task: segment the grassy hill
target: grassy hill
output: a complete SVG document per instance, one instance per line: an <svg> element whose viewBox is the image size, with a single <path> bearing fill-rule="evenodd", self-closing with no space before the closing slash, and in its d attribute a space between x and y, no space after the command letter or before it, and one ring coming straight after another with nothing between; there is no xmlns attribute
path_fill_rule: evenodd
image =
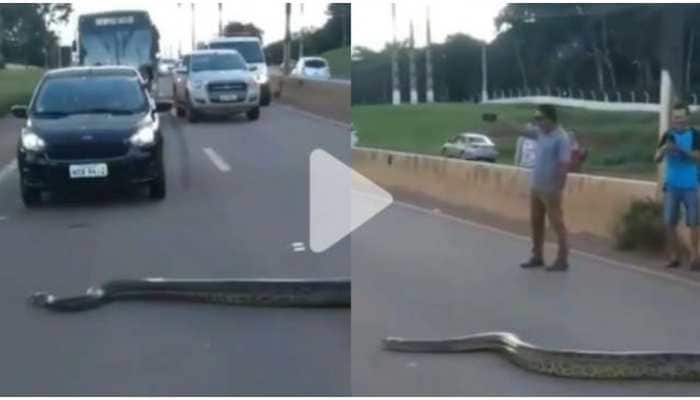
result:
<svg viewBox="0 0 700 400"><path fill-rule="evenodd" d="M358 132L360 146L373 147L436 155L440 152L441 146L446 140L457 133L469 131L489 134L497 144L500 154L499 163L512 164L518 132L499 122L491 124L481 121L482 113L488 112L497 113L499 120L507 120L517 125L522 125L530 120L534 109L532 105L489 105L448 103L416 106L404 105L396 107L388 105L353 106L352 111L353 122ZM591 150L583 172L646 179L653 179L656 171L653 156L657 139L658 117L657 113L592 111L577 108L559 107L560 121L564 127L574 129L578 140ZM691 120L696 126L700 125L700 114L694 114Z"/></svg>
<svg viewBox="0 0 700 400"><path fill-rule="evenodd" d="M349 79L350 75L351 55L349 46L328 51L320 55L322 57L326 59L329 63L332 76L339 79Z"/></svg>
<svg viewBox="0 0 700 400"><path fill-rule="evenodd" d="M6 69L0 70L0 116L5 115L13 104L26 104L29 100L36 84L40 78L43 71L37 68L32 68L28 69Z"/></svg>

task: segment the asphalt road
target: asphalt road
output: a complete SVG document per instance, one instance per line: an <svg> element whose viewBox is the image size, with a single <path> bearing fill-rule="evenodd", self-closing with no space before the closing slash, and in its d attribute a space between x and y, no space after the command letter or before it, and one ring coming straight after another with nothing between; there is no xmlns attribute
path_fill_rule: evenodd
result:
<svg viewBox="0 0 700 400"><path fill-rule="evenodd" d="M27 305L27 295L40 289L66 295L83 293L86 288L112 278L141 277L216 278L314 278L350 276L350 247L347 239L320 256L308 251L308 157L313 148L322 148L347 162L350 156L348 129L274 104L263 109L260 121L250 122L244 118L191 124L168 115L163 116L168 193L167 199L158 203L136 193L84 193L59 196L38 209L26 210L20 201L17 170L5 168L0 174L0 309L3 320L0 331L0 394L59 395L63 394L174 395L290 394L350 394L350 309L272 309L177 303L120 302L89 312L58 315ZM13 159L20 121L0 118L0 170ZM305 242L307 251L293 251L292 242Z"/></svg>
<svg viewBox="0 0 700 400"><path fill-rule="evenodd" d="M493 353L433 354L389 353L379 347L380 339L386 336L422 338L459 336L486 331L510 331L533 343L547 347L598 350L633 350L700 351L699 331L700 285L667 279L580 254L572 255L570 271L563 273L551 273L540 270L523 270L516 266L529 255L529 241L524 239L396 203L352 234L353 307L352 312L352 388L355 395L694 395L700 394L700 384L646 381L592 381L550 377L522 370Z"/></svg>

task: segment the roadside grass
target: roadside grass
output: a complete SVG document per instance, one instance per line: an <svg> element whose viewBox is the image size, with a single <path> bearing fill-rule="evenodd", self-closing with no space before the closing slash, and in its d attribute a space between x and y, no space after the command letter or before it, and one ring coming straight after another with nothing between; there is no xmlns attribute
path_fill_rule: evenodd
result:
<svg viewBox="0 0 700 400"><path fill-rule="evenodd" d="M350 47L343 47L328 51L320 55L328 61L330 68L332 77L340 79L349 79L350 75L351 59Z"/></svg>
<svg viewBox="0 0 700 400"><path fill-rule="evenodd" d="M521 126L530 121L534 109L532 105L489 105L454 103L407 105L396 106L384 105L352 106L352 121L358 132L359 146L363 146L434 155L439 155L443 143L456 134L467 131L485 133L492 137L500 153L498 162L512 165L518 132L501 121L507 121L512 125ZM654 180L656 171L653 156L657 141L658 117L657 113L595 111L566 107L558 107L560 122L565 128L573 129L579 142L589 148L589 156L581 172L602 175L607 175ZM482 113L496 113L499 119L494 124L482 121ZM700 125L700 112L691 116L691 124Z"/></svg>
<svg viewBox="0 0 700 400"><path fill-rule="evenodd" d="M0 117L9 112L11 106L15 104L25 104L29 101L35 86L43 72L40 68L31 68L27 69L6 69L0 70Z"/></svg>

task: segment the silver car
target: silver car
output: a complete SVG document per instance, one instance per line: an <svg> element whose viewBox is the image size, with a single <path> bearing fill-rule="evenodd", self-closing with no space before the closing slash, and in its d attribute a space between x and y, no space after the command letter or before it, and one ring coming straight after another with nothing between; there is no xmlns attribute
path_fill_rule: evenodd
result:
<svg viewBox="0 0 700 400"><path fill-rule="evenodd" d="M441 155L448 157L457 157L462 159L495 162L498 156L498 152L494 143L488 136L476 133L460 133L449 140L442 146Z"/></svg>
<svg viewBox="0 0 700 400"><path fill-rule="evenodd" d="M182 65L175 70L175 76L173 94L176 110L179 116L186 115L190 122L194 122L204 115L227 115L245 113L249 120L258 120L260 113L260 90L254 76L249 70L243 57L236 50L197 50L183 58Z"/></svg>

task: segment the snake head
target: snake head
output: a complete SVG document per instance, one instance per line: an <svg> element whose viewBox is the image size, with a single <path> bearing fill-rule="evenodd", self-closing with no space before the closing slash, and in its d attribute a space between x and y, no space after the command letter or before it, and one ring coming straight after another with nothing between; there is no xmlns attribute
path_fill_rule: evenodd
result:
<svg viewBox="0 0 700 400"><path fill-rule="evenodd" d="M34 306L41 307L45 307L53 301L54 296L44 292L36 292L29 297L29 302Z"/></svg>

